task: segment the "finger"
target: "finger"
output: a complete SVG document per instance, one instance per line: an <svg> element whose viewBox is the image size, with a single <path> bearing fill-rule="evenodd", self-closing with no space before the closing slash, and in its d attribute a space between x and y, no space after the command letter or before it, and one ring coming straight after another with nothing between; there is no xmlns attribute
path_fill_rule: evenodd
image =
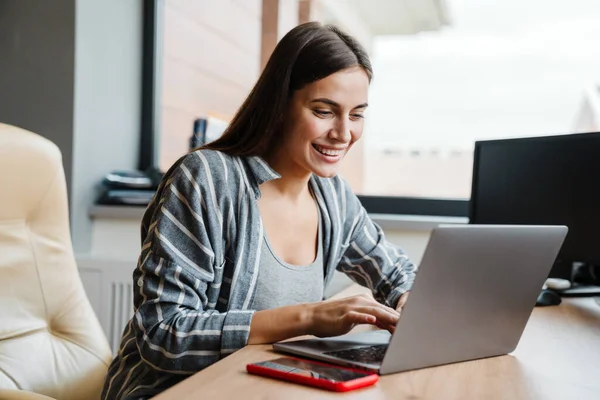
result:
<svg viewBox="0 0 600 400"><path fill-rule="evenodd" d="M345 303L348 304L360 311L359 307L363 306L372 307L383 310L388 313L389 313L392 318L399 318L400 314L395 308L389 307L378 302L372 297L367 295L358 295L351 298L354 301L350 303ZM378 318L382 318L379 315Z"/></svg>
<svg viewBox="0 0 600 400"><path fill-rule="evenodd" d="M392 307L389 307L376 301L376 300L371 297L369 298L367 298L367 305L379 307L389 312L394 315L397 313L397 310Z"/></svg>
<svg viewBox="0 0 600 400"><path fill-rule="evenodd" d="M381 319L387 323L391 323L395 324L400 315L398 311L393 308L389 307L378 302L371 297L362 295L354 297L354 302L345 304L349 305L357 311L374 315L379 319ZM389 317L382 316L381 312L387 313Z"/></svg>
<svg viewBox="0 0 600 400"><path fill-rule="evenodd" d="M343 317L344 322L351 325L356 324L368 324L375 325L377 322L377 318L371 314L358 312L359 311L348 311Z"/></svg>
<svg viewBox="0 0 600 400"><path fill-rule="evenodd" d="M399 313L392 309L388 309L382 306L360 306L352 310L365 314L369 314L373 316L384 324L393 324L395 325L399 318Z"/></svg>
<svg viewBox="0 0 600 400"><path fill-rule="evenodd" d="M379 321L376 322L378 323L374 324L380 329L386 330L390 332L390 333L394 333L396 327L395 325L385 324L384 324Z"/></svg>
<svg viewBox="0 0 600 400"><path fill-rule="evenodd" d="M399 318L400 314L398 311L393 308L377 303L374 306L379 309L387 313L393 317L395 318Z"/></svg>

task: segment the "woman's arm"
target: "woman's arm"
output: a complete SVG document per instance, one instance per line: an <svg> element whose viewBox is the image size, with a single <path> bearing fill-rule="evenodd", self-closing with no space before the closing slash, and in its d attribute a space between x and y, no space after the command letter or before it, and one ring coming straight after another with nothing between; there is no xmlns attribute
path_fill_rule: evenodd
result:
<svg viewBox="0 0 600 400"><path fill-rule="evenodd" d="M143 285L136 287L135 297L137 305L131 326L143 361L158 370L178 374L188 374L201 370L229 354L246 345L253 311L249 310L234 310L222 313L208 307L205 294L210 281L191 271L185 266L180 266L156 254L149 254L134 275L135 282Z"/></svg>
<svg viewBox="0 0 600 400"><path fill-rule="evenodd" d="M346 200L345 228L348 239L348 246L342 256L337 269L343 272L356 282L370 289L377 300L391 307L396 308L402 295L410 290L414 281L417 269L401 248L387 241L383 230L376 224L371 219L357 197L344 181L340 179Z"/></svg>
<svg viewBox="0 0 600 400"><path fill-rule="evenodd" d="M383 305L368 296L359 295L347 298L302 304L254 312L252 319L248 344L254 344L271 343L302 335L314 335L320 337L337 336L347 333L355 326L359 324L369 324L392 330L398 320L399 314L392 308Z"/></svg>
<svg viewBox="0 0 600 400"><path fill-rule="evenodd" d="M143 360L154 368L172 373L189 374L208 366L226 355L244 346L247 342L253 310L232 310L228 312L218 312L215 307L223 276L221 221L218 214L218 200L205 183L210 179L198 155L189 155L168 172L144 218L142 233L144 241L137 268L134 272L134 298L135 312L128 336L134 338ZM213 180L218 172L212 171Z"/></svg>

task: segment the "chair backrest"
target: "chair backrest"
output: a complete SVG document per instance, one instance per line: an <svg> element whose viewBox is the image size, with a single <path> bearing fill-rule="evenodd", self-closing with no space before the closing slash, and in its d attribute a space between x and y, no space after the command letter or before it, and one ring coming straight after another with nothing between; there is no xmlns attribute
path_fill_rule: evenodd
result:
<svg viewBox="0 0 600 400"><path fill-rule="evenodd" d="M53 143L36 134L8 125L0 124L0 388L28 390L55 398L72 400L98 398L112 357L106 338L85 293L75 262L70 235L66 185L60 150Z"/></svg>

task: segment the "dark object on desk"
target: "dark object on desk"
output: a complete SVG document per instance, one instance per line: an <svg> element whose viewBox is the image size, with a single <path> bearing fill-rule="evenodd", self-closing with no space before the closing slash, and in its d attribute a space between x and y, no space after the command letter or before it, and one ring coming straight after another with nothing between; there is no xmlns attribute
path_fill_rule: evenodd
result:
<svg viewBox="0 0 600 400"><path fill-rule="evenodd" d="M600 265L600 247L597 240L597 232L600 225L600 209L597 198L597 183L600 179L600 132L499 140L477 141L475 146L472 187L472 194L470 202L470 224L526 225L567 225L569 231L549 277L567 279L574 283L583 283L590 285L600 285L600 280L593 277L594 267L580 271L589 275L584 283L573 268L576 264ZM600 288L596 291L587 291L588 295L600 294ZM575 290L567 289L564 295ZM584 295L580 289L577 295Z"/></svg>
<svg viewBox="0 0 600 400"><path fill-rule="evenodd" d="M112 171L105 175L102 184L108 188L141 189L150 189L153 184L151 179L145 174L140 171Z"/></svg>
<svg viewBox="0 0 600 400"><path fill-rule="evenodd" d="M551 290L542 290L538 297L536 302L536 306L550 306L559 305L562 301L561 296L557 293Z"/></svg>
<svg viewBox="0 0 600 400"><path fill-rule="evenodd" d="M150 202L155 194L155 190L133 190L111 189L107 189L102 193L97 202L97 204L106 205L120 205L143 206L147 206Z"/></svg>
<svg viewBox="0 0 600 400"><path fill-rule="evenodd" d="M152 199L163 175L158 169L150 169L144 172L138 171L112 171L105 176L102 182L101 189L101 193L96 204L105 205L118 205L147 206Z"/></svg>
<svg viewBox="0 0 600 400"><path fill-rule="evenodd" d="M558 291L562 297L581 297L600 296L600 287L595 285L575 284L571 288L563 290Z"/></svg>
<svg viewBox="0 0 600 400"><path fill-rule="evenodd" d="M570 288L559 292L564 296L577 297L596 296L600 296L600 265L581 263L579 263L574 267L572 280L574 285Z"/></svg>

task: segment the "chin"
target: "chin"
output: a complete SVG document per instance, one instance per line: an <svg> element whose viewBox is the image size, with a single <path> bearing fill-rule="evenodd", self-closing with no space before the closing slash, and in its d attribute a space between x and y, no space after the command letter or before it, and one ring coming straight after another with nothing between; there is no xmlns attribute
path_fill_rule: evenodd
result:
<svg viewBox="0 0 600 400"><path fill-rule="evenodd" d="M322 178L331 178L335 177L338 173L338 169L334 169L313 169L312 173Z"/></svg>

